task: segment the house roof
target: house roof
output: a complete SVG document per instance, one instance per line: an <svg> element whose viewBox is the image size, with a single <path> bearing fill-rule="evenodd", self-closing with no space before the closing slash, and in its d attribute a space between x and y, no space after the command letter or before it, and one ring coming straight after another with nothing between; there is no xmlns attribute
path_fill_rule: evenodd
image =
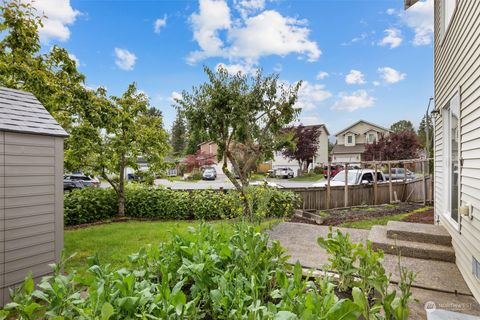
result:
<svg viewBox="0 0 480 320"><path fill-rule="evenodd" d="M365 145L363 144L357 144L354 146L348 146L336 144L333 149L331 153L332 154L352 154L363 153L365 150Z"/></svg>
<svg viewBox="0 0 480 320"><path fill-rule="evenodd" d="M334 135L337 136L345 132L349 131L354 132L350 130L353 127L361 123L364 123L382 130L383 131L391 132L392 131L388 129L379 125L363 120L358 120L358 121L346 128L339 132ZM370 131L371 130L367 130L366 132ZM363 133L365 133L364 131Z"/></svg>
<svg viewBox="0 0 480 320"><path fill-rule="evenodd" d="M33 94L23 91L0 87L0 131L7 131L25 133L66 137L68 135L45 108L36 98Z"/></svg>
<svg viewBox="0 0 480 320"><path fill-rule="evenodd" d="M325 124L316 124L314 125L303 125L303 127L308 128L315 128L313 127L319 128L323 128L327 134L328 137L330 134Z"/></svg>
<svg viewBox="0 0 480 320"><path fill-rule="evenodd" d="M404 9L406 10L412 6L417 2L419 1L417 0L404 0Z"/></svg>

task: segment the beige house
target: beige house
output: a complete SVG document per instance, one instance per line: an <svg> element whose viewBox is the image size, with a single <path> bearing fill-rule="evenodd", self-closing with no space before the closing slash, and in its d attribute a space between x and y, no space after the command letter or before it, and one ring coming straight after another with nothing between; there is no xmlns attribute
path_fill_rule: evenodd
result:
<svg viewBox="0 0 480 320"><path fill-rule="evenodd" d="M8 302L8 288L21 283L30 271L36 280L52 271L48 264L58 261L63 247L63 139L67 134L33 95L29 93L0 87L0 264L0 306Z"/></svg>
<svg viewBox="0 0 480 320"><path fill-rule="evenodd" d="M352 163L356 163L363 160L363 154L365 150L365 146L378 140L383 135L389 135L390 130L381 126L362 120L359 120L350 126L344 129L336 134L336 143L331 153L331 161L334 163L341 163L345 162Z"/></svg>
<svg viewBox="0 0 480 320"><path fill-rule="evenodd" d="M313 159L312 165L309 167L309 171L317 166L322 166L328 163L328 138L330 134L327 128L324 124L319 124L317 125L307 125L303 127L307 128L316 127L319 129L319 139L317 152ZM271 162L272 169L283 168L287 167L291 168L294 172L296 176L300 168L298 163L296 160L292 160L283 156L281 151L275 152L273 160Z"/></svg>
<svg viewBox="0 0 480 320"><path fill-rule="evenodd" d="M480 0L436 0L434 12L434 66L435 110L432 116L434 120L435 196L435 210L436 220L444 226L452 236L452 242L455 252L457 265L476 299L480 302L480 36ZM406 9L418 1L410 0L405 3Z"/></svg>

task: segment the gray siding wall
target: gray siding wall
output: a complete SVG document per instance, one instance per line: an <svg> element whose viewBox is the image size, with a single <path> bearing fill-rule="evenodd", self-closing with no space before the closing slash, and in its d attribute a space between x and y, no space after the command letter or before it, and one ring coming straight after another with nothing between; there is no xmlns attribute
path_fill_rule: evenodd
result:
<svg viewBox="0 0 480 320"><path fill-rule="evenodd" d="M63 139L57 137L7 132L0 132L0 285L0 302L5 303L8 299L8 288L22 282L26 275L31 271L36 279L52 271L47 264L58 261L63 244Z"/></svg>
<svg viewBox="0 0 480 320"><path fill-rule="evenodd" d="M443 135L443 121L442 116L436 116L434 141L435 147L435 212L440 218L442 223L452 235L453 243L456 253L457 264L466 281L477 300L480 300L480 280L474 277L472 273L472 255L480 262L480 18L480 1L458 0L456 11L445 35L441 35L441 5L439 0L435 0L435 44L434 48L435 66L434 74L435 82L435 98L436 106L439 111L447 105L449 101L458 90L460 97L460 157L464 159L464 163L460 170L460 205L473 204L473 221L466 217L460 217L459 229L455 228L444 216L444 191L443 178L445 173L443 167L444 156Z"/></svg>

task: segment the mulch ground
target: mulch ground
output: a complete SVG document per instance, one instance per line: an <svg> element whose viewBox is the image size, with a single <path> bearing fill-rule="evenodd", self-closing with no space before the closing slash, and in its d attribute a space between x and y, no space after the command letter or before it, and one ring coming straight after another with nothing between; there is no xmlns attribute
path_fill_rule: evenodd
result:
<svg viewBox="0 0 480 320"><path fill-rule="evenodd" d="M418 223L429 224L434 224L434 212L433 208L427 211L416 213L407 217L408 218L403 219L403 221L408 222Z"/></svg>
<svg viewBox="0 0 480 320"><path fill-rule="evenodd" d="M387 216L391 216L411 212L424 206L421 205L410 203L403 203L396 205L365 206L339 209L332 209L324 212L324 219L322 225L329 225L334 226L349 222L372 219ZM423 212L421 213L412 215L413 219L417 219L419 221L413 220L408 222L414 222L429 223L428 216L423 214ZM302 223L317 224L315 221L298 216L293 216L290 221ZM433 210L431 210L432 220L433 225Z"/></svg>

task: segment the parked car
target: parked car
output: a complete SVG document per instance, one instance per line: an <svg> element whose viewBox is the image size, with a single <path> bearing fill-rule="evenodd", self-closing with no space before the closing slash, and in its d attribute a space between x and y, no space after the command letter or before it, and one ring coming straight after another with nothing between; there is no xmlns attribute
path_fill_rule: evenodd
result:
<svg viewBox="0 0 480 320"><path fill-rule="evenodd" d="M369 169L356 169L350 170L349 168L348 173L348 185L354 185L369 184L374 182L375 170ZM346 177L345 171L339 171L330 181L330 186L341 186L345 185L345 181ZM382 183L387 181L385 175L381 172L377 170L377 182ZM327 185L327 181L323 181L311 185L314 187L323 187Z"/></svg>
<svg viewBox="0 0 480 320"><path fill-rule="evenodd" d="M208 167L203 170L202 177L203 180L215 180L217 176L217 174L215 168L211 167Z"/></svg>
<svg viewBox="0 0 480 320"><path fill-rule="evenodd" d="M64 180L69 180L78 181L82 182L85 187L99 187L101 182L97 179L93 177L84 174L78 173L74 173L76 174L68 174L64 175Z"/></svg>
<svg viewBox="0 0 480 320"><path fill-rule="evenodd" d="M339 172L345 169L343 165L331 165L330 168L330 175L331 179L333 177ZM323 173L324 177L327 178L328 178L328 166L324 166Z"/></svg>
<svg viewBox="0 0 480 320"><path fill-rule="evenodd" d="M64 192L69 192L76 189L80 189L84 188L84 186L82 182L73 180L64 179L63 182L63 186Z"/></svg>
<svg viewBox="0 0 480 320"><path fill-rule="evenodd" d="M287 167L283 168L279 168L275 169L275 177L278 178L287 178L285 179L293 178L294 176L294 172L291 168Z"/></svg>
<svg viewBox="0 0 480 320"><path fill-rule="evenodd" d="M414 179L416 177L415 173L414 173L407 169L403 168L391 168L389 175L388 172L386 175L387 179L394 181L397 180L402 180L406 178L408 180Z"/></svg>

